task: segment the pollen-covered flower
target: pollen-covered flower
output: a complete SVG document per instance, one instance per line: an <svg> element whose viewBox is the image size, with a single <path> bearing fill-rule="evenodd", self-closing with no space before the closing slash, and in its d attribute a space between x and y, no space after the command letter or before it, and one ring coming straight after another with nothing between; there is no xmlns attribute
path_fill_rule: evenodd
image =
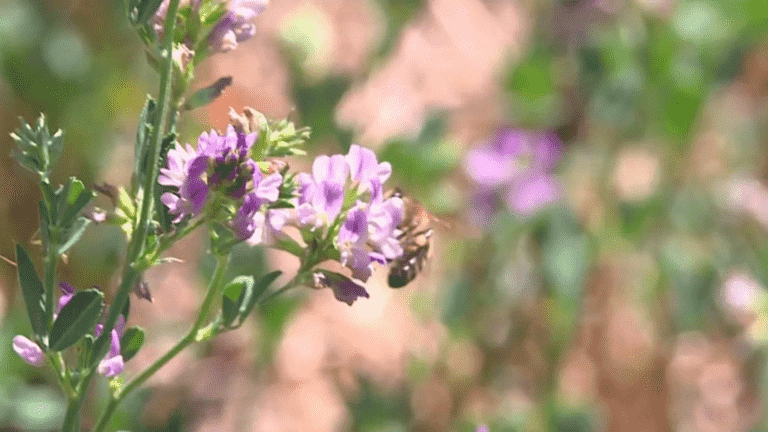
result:
<svg viewBox="0 0 768 432"><path fill-rule="evenodd" d="M473 199L477 219L482 223L488 221L496 209L498 200L503 201L508 209L520 216L528 216L558 200L561 195L560 187L552 172L560 158L561 145L557 137L550 133L541 133L505 128L500 131L492 141L486 145L469 151L465 159L465 172L477 184L477 190Z"/></svg>
<svg viewBox="0 0 768 432"><path fill-rule="evenodd" d="M41 348L34 342L22 335L16 335L13 340L13 350L27 363L34 366L41 366L44 360L44 354Z"/></svg>

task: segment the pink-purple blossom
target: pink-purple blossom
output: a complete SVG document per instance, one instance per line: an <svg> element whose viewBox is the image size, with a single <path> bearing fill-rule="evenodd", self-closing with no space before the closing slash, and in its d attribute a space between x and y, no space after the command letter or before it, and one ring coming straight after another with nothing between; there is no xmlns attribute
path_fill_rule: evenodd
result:
<svg viewBox="0 0 768 432"><path fill-rule="evenodd" d="M25 362L33 366L41 366L44 360L44 354L41 348L36 343L22 335L18 335L13 338L13 349Z"/></svg>
<svg viewBox="0 0 768 432"><path fill-rule="evenodd" d="M339 155L331 156L323 155L316 158L312 167L312 175L303 172L296 177L299 184L298 211L300 224L305 226L309 225L318 226L323 225L335 219L341 211L345 196L345 187L348 178L349 168L343 156Z"/></svg>
<svg viewBox="0 0 768 432"><path fill-rule="evenodd" d="M209 48L212 52L226 52L234 49L241 43L249 39L255 35L256 31L254 20L267 6L267 0L230 0L228 7L228 11L214 28L208 36Z"/></svg>
<svg viewBox="0 0 768 432"><path fill-rule="evenodd" d="M58 315L63 307L71 300L75 293L74 287L68 283L63 281L59 283L59 288L61 289L62 293L57 304L54 316Z"/></svg>
<svg viewBox="0 0 768 432"><path fill-rule="evenodd" d="M277 200L279 193L279 189L282 183L282 177L278 172L265 177L257 170L253 174L254 191L245 196L242 204L238 210L236 215L232 222L232 228L235 233L240 239L245 240L249 245L254 245L265 242L269 233L265 228L265 224L267 217L263 210L266 204L271 203ZM277 224L282 228L283 221L278 221ZM272 216L279 216L273 213Z"/></svg>
<svg viewBox="0 0 768 432"><path fill-rule="evenodd" d="M552 173L561 155L561 143L553 133L541 133L507 128L500 130L491 142L468 152L465 159L465 172L478 187L472 200L476 218L484 226L499 207L499 202L503 202L508 209L519 216L529 216L560 199L561 191L558 181Z"/></svg>
<svg viewBox="0 0 768 432"><path fill-rule="evenodd" d="M108 377L113 377L123 372L125 366L121 351L120 339L124 332L125 328L125 318L120 314L117 322L111 332L111 338L110 349L106 356L102 359L97 367L98 374ZM103 329L103 324L98 324L95 330L95 336L99 337Z"/></svg>

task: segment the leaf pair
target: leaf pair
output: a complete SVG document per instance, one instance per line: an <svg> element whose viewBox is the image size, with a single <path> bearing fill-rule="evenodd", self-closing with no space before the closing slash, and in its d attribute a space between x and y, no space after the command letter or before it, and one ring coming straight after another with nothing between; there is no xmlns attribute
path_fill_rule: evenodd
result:
<svg viewBox="0 0 768 432"><path fill-rule="evenodd" d="M283 273L280 271L275 271L265 275L255 284L253 276L241 276L236 278L224 288L222 302L222 323L225 328L232 329L239 328L253 309L256 303L269 286Z"/></svg>
<svg viewBox="0 0 768 432"><path fill-rule="evenodd" d="M47 181L41 182L41 187L45 198L39 205L41 224L41 232L44 239L55 243L58 247L57 254L63 254L81 237L90 221L84 217L80 215L84 208L88 205L95 195L92 191L86 190L82 182L74 177L70 177L66 185L59 187L55 192ZM44 205L46 201L50 206Z"/></svg>

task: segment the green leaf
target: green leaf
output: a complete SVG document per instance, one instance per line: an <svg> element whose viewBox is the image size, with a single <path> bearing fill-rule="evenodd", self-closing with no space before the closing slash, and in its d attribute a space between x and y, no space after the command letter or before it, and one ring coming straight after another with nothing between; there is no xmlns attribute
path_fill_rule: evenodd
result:
<svg viewBox="0 0 768 432"><path fill-rule="evenodd" d="M132 21L134 25L141 25L145 23L156 13L160 6L163 0L141 0L137 7L137 12L135 20Z"/></svg>
<svg viewBox="0 0 768 432"><path fill-rule="evenodd" d="M197 91L189 97L183 107L186 110L191 110L208 105L220 96L226 88L232 84L233 80L231 76L226 76L219 79L211 85Z"/></svg>
<svg viewBox="0 0 768 432"><path fill-rule="evenodd" d="M69 347L77 342L83 337L93 331L101 315L102 310L104 306L104 300L103 293L96 289L89 289L89 290L78 292L72 298L62 309L54 322L50 335L49 344L51 349L55 351L61 351Z"/></svg>
<svg viewBox="0 0 768 432"><path fill-rule="evenodd" d="M50 202L50 212L48 215L47 213L49 224L54 225L58 217L59 212L58 209L59 194L61 190L61 186L55 191L50 184L45 180L40 183L41 190L44 197L44 201Z"/></svg>
<svg viewBox="0 0 768 432"><path fill-rule="evenodd" d="M121 350L121 355L124 361L127 361L134 357L142 347L144 340L144 332L142 328L138 327L129 327L120 340Z"/></svg>
<svg viewBox="0 0 768 432"><path fill-rule="evenodd" d="M17 244L16 247L16 256L18 276L19 283L24 297L33 332L37 335L42 336L46 334L44 315L44 309L42 303L43 292L44 292L42 283L29 256L23 247Z"/></svg>
<svg viewBox="0 0 768 432"><path fill-rule="evenodd" d="M282 273L282 271L277 270L263 276L255 286L251 295L247 301L244 308L240 311L241 322L248 316L261 296L267 289Z"/></svg>
<svg viewBox="0 0 768 432"><path fill-rule="evenodd" d="M69 181L70 186L67 191L66 203L66 207L62 214L61 218L58 223L60 227L65 228L69 227L75 218L95 196L94 192L85 189L81 181L73 177L71 177Z"/></svg>
<svg viewBox="0 0 768 432"><path fill-rule="evenodd" d="M85 231L90 222L87 218L81 216L76 219L74 223L73 223L61 233L60 243L61 243L58 249L58 254L63 254L79 240Z"/></svg>
<svg viewBox="0 0 768 432"><path fill-rule="evenodd" d="M224 288L222 302L222 317L224 325L228 327L239 317L239 325L245 320L246 316L241 316L241 312L244 312L248 302L253 293L254 279L250 276L241 276L236 278Z"/></svg>

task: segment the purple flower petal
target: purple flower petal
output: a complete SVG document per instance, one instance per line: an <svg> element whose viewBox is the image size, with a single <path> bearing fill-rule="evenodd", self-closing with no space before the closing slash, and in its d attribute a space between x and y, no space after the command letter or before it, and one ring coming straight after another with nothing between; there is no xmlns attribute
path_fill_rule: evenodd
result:
<svg viewBox="0 0 768 432"><path fill-rule="evenodd" d="M492 187L500 185L511 180L516 173L514 159L508 155L500 153L490 149L481 148L472 150L467 155L465 161L465 170L471 179L475 182L483 186Z"/></svg>
<svg viewBox="0 0 768 432"><path fill-rule="evenodd" d="M42 366L44 359L44 354L41 348L36 343L21 335L18 335L13 338L13 343L12 343L14 351L27 363L34 366Z"/></svg>
<svg viewBox="0 0 768 432"><path fill-rule="evenodd" d="M507 204L511 210L520 215L527 216L543 208L556 201L560 198L561 194L559 186L557 182L553 177L545 175L539 175L523 181L518 184L511 187L507 195Z"/></svg>

